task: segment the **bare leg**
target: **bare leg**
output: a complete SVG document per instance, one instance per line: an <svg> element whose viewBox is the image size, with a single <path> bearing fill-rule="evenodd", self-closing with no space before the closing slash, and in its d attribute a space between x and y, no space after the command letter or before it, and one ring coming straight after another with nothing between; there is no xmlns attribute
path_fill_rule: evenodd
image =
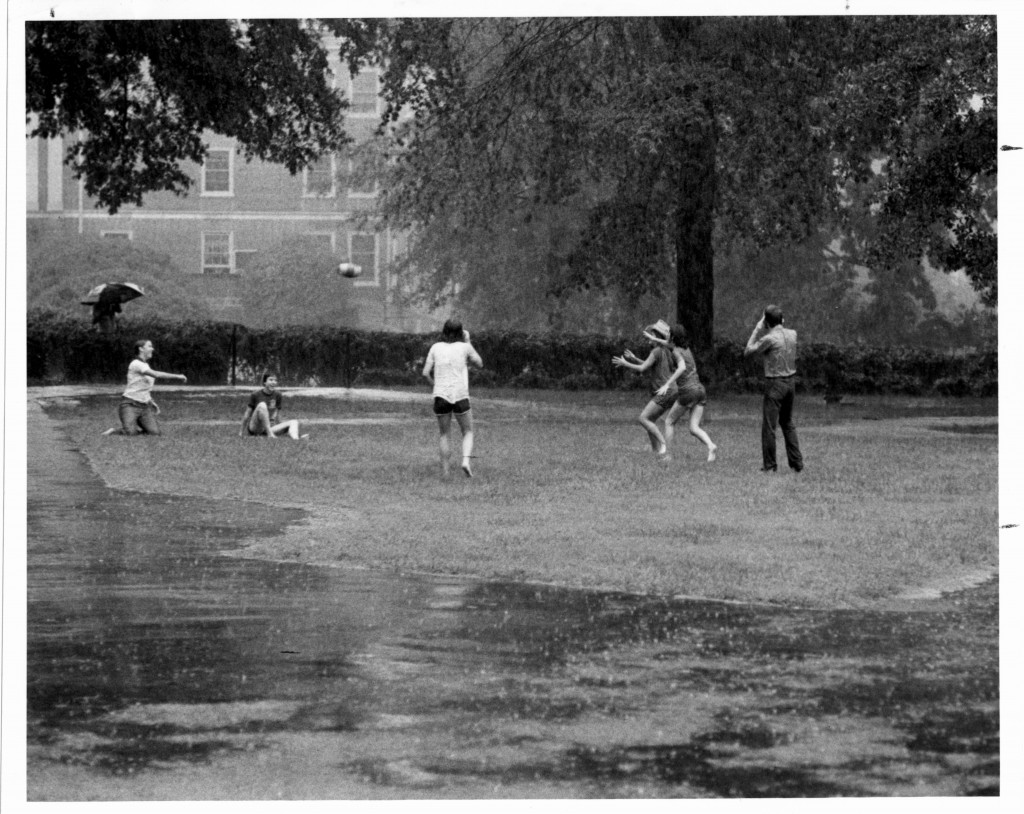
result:
<svg viewBox="0 0 1024 814"><path fill-rule="evenodd" d="M667 447L665 439L660 430L655 422L666 411L662 407L652 400L644 408L639 417L639 422L647 432L651 445L653 451L659 455L663 455L667 453Z"/></svg>
<svg viewBox="0 0 1024 814"><path fill-rule="evenodd" d="M451 418L451 413L437 415L439 431L439 448L442 477L448 478L449 472L450 438Z"/></svg>
<svg viewBox="0 0 1024 814"><path fill-rule="evenodd" d="M474 439L472 416L468 410L466 413L456 415L456 419L462 433L462 459L461 468L467 477L472 477L472 473L470 461L472 455Z"/></svg>
<svg viewBox="0 0 1024 814"><path fill-rule="evenodd" d="M291 439L296 440L299 438L299 422L296 420L289 420L291 421L282 422L272 427L271 432L275 435L287 434Z"/></svg>
<svg viewBox="0 0 1024 814"><path fill-rule="evenodd" d="M666 443L666 448L671 449L673 445L675 432L675 424L687 409L676 400L670 409L665 419L664 436Z"/></svg>
<svg viewBox="0 0 1024 814"><path fill-rule="evenodd" d="M716 459L717 446L713 443L708 435L700 426L704 410L704 405L695 405L692 410L690 419L689 428L690 433L699 440L704 443L708 450L707 462L714 462Z"/></svg>
<svg viewBox="0 0 1024 814"><path fill-rule="evenodd" d="M270 439L275 439L272 429L268 409L265 403L260 402L256 407L249 422L249 430L257 435L262 435Z"/></svg>

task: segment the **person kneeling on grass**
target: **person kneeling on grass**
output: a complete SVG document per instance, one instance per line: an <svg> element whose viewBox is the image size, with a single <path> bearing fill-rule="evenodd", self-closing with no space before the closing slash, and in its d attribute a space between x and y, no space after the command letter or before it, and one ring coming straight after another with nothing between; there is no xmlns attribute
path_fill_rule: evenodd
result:
<svg viewBox="0 0 1024 814"><path fill-rule="evenodd" d="M239 436L263 436L269 439L274 439L279 435L287 434L291 439L300 439L298 420L279 421L279 417L283 394L277 390L277 379L274 374L265 373L263 377L263 387L250 395ZM301 438L308 438L306 434Z"/></svg>
<svg viewBox="0 0 1024 814"><path fill-rule="evenodd" d="M650 371L651 399L643 409L639 417L639 422L647 432L652 449L661 460L669 460L667 441L656 423L675 403L679 393L677 382L686 370L685 360L680 350L671 340L671 329L663 319L646 327L643 334L652 347L646 359L641 361L631 350L626 349L621 356L612 358L613 364L640 372Z"/></svg>
<svg viewBox="0 0 1024 814"><path fill-rule="evenodd" d="M156 416L161 412L151 393L156 379L176 380L186 384L188 378L184 375L154 370L148 364L154 353L154 345L149 339L141 339L135 342L136 357L129 365L127 375L127 385L117 412L123 428L111 428L101 433L106 436L118 434L127 436L144 435L161 435Z"/></svg>

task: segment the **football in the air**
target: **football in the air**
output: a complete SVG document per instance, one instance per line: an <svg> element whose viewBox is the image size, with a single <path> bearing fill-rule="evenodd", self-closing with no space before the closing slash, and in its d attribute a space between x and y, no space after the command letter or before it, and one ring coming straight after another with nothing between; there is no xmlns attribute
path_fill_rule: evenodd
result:
<svg viewBox="0 0 1024 814"><path fill-rule="evenodd" d="M348 278L355 278L361 275L362 271L361 266L347 262L339 263L338 270L342 275Z"/></svg>

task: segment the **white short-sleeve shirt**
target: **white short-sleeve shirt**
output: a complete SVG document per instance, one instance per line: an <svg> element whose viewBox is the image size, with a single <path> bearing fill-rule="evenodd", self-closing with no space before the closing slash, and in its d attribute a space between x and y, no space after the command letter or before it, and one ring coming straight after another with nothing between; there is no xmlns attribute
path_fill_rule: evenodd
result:
<svg viewBox="0 0 1024 814"><path fill-rule="evenodd" d="M468 370L468 360L472 352L472 346L465 342L438 342L431 347L427 359L428 366L432 365L434 386L432 395L442 398L452 404L469 397Z"/></svg>
<svg viewBox="0 0 1024 814"><path fill-rule="evenodd" d="M148 364L140 359L134 359L129 366L127 376L127 386L123 394L127 398L143 403L151 401L151 391L156 379L150 375L151 369Z"/></svg>

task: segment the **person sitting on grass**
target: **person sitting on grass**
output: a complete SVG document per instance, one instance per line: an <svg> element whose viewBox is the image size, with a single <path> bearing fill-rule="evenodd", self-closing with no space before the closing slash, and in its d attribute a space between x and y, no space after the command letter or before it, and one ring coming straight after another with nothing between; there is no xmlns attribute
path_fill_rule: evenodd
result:
<svg viewBox="0 0 1024 814"><path fill-rule="evenodd" d="M265 373L262 380L263 384L261 389L251 394L247 405L239 435L258 436L274 439L279 435L287 434L291 438L296 440L300 438L298 420L279 421L282 395L277 389L277 377L271 373ZM307 434L300 437L307 438Z"/></svg>
<svg viewBox="0 0 1024 814"><path fill-rule="evenodd" d="M642 361L627 348L621 356L612 358L613 364L643 373L650 370L651 399L643 409L639 417L639 422L647 432L652 449L661 461L669 460L667 441L656 423L675 403L679 392L677 382L686 370L685 361L681 352L671 340L671 329L663 319L645 328L643 335L652 346L649 355Z"/></svg>

